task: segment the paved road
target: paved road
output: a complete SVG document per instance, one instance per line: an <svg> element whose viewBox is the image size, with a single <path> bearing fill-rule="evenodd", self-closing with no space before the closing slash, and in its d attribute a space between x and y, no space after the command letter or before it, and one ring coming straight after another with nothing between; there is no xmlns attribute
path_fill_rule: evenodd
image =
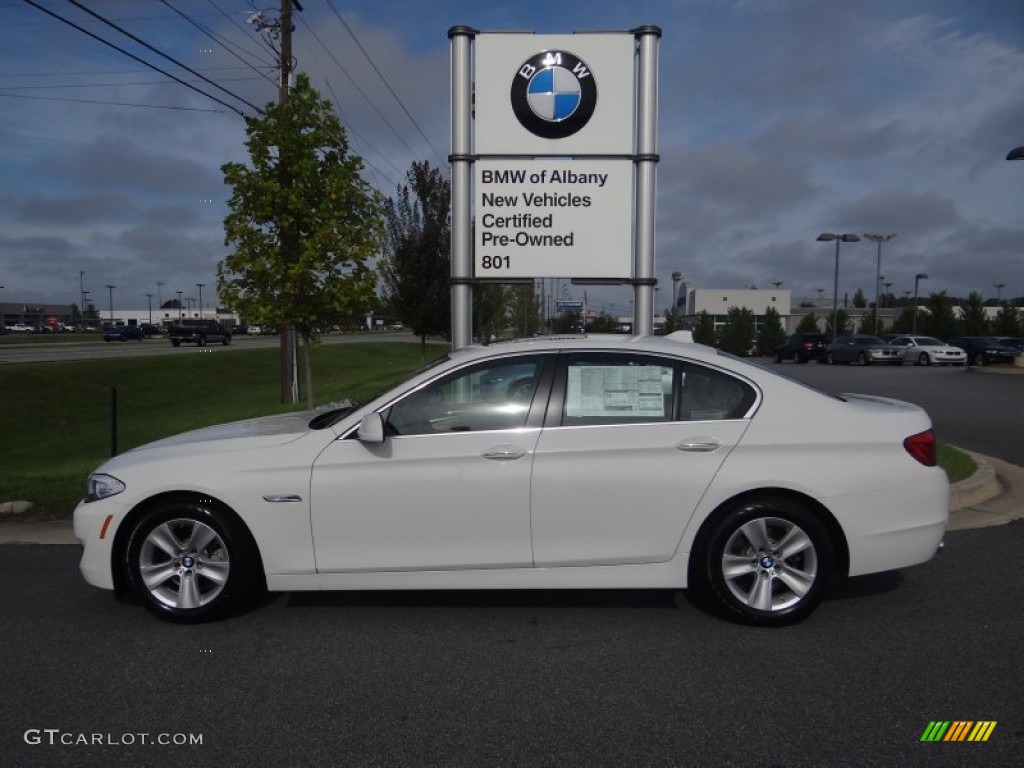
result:
<svg viewBox="0 0 1024 768"><path fill-rule="evenodd" d="M801 365L786 363L776 365L769 362L764 366L830 392L855 392L891 397L919 404L929 412L939 438L946 442L1024 467L1024 374L1002 374L955 367L885 367L831 366L812 363Z"/></svg>
<svg viewBox="0 0 1024 768"><path fill-rule="evenodd" d="M78 342L7 344L0 345L0 364L52 362L67 362L161 355L181 355L196 354L202 349L193 345L173 347L167 339L147 339L140 341L118 342ZM418 339L408 332L388 332L368 334L334 334L322 336L321 342L328 345L346 343L389 341L413 342ZM224 351L235 351L242 349L276 348L280 342L277 336L255 337L239 337L235 336L230 345L210 345L209 349Z"/></svg>
<svg viewBox="0 0 1024 768"><path fill-rule="evenodd" d="M7 704L0 728L0 763L6 765L501 766L1018 766L1024 745L1024 709L1019 658L1024 630L1024 581L1015 576L1024 544L1024 523L950 534L945 554L904 572L851 580L803 624L780 630L759 630L728 624L658 591L422 593L280 596L258 610L230 621L193 627L168 625L83 583L76 572L77 547L0 546L0 668ZM109 742L140 733L202 734L202 747L25 744L27 729L60 729L67 740L96 732ZM998 720L987 743L922 743L919 738L931 720Z"/></svg>

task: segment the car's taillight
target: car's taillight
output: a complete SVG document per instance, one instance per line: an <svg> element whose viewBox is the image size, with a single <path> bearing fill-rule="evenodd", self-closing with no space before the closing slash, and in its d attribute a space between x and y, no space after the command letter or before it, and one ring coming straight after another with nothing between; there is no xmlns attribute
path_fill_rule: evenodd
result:
<svg viewBox="0 0 1024 768"><path fill-rule="evenodd" d="M911 456L922 464L929 467L933 467L937 465L937 451L936 440L933 430L929 430L907 437L903 442L904 447Z"/></svg>
<svg viewBox="0 0 1024 768"><path fill-rule="evenodd" d="M802 346L804 347L802 348L809 350L813 348L814 346L813 342L804 342Z"/></svg>

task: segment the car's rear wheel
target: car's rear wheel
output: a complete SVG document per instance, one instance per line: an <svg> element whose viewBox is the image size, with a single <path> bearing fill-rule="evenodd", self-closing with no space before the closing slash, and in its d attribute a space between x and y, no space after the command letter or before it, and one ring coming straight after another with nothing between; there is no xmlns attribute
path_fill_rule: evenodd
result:
<svg viewBox="0 0 1024 768"><path fill-rule="evenodd" d="M174 339L171 342L173 347L179 347L180 345L180 340Z"/></svg>
<svg viewBox="0 0 1024 768"><path fill-rule="evenodd" d="M239 607L253 590L256 571L256 557L245 533L230 515L211 505L183 501L165 504L145 514L132 529L127 549L127 566L129 579L135 593L148 609L168 621L191 623L213 619Z"/></svg>
<svg viewBox="0 0 1024 768"><path fill-rule="evenodd" d="M206 346L206 337L204 336L199 336L197 342L197 346Z"/></svg>
<svg viewBox="0 0 1024 768"><path fill-rule="evenodd" d="M926 353L921 353L918 359L918 363L923 366L927 366L931 365L931 360L930 356Z"/></svg>
<svg viewBox="0 0 1024 768"><path fill-rule="evenodd" d="M826 528L812 510L797 501L782 497L764 497L742 502L721 512L702 536L694 553L693 586L726 616L744 623L767 626L791 623L806 617L820 601L834 568L833 546Z"/></svg>
<svg viewBox="0 0 1024 768"><path fill-rule="evenodd" d="M832 353L828 352L826 355L826 360L827 364L831 365L835 365L836 363L835 359Z"/></svg>
<svg viewBox="0 0 1024 768"><path fill-rule="evenodd" d="M231 342L231 338L229 335L225 335L222 340L222 344L225 346L229 345Z"/></svg>
<svg viewBox="0 0 1024 768"><path fill-rule="evenodd" d="M776 352L774 356L774 361L776 364L780 364L783 360L783 356L780 352Z"/></svg>
<svg viewBox="0 0 1024 768"><path fill-rule="evenodd" d="M975 354L973 359L974 365L979 366L985 366L985 358L984 354L979 352Z"/></svg>

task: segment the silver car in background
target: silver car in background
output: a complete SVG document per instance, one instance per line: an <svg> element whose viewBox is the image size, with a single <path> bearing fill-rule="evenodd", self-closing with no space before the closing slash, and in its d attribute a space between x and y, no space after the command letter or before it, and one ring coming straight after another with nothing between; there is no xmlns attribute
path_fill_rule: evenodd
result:
<svg viewBox="0 0 1024 768"><path fill-rule="evenodd" d="M838 337L826 347L826 362L831 365L842 363L857 363L861 365L882 364L902 365L903 359L901 350L893 346L876 336L861 334Z"/></svg>
<svg viewBox="0 0 1024 768"><path fill-rule="evenodd" d="M894 338L888 343L892 346L901 348L903 361L912 363L916 365L966 365L967 359L966 352L961 348L947 344L936 338L928 336L907 335Z"/></svg>

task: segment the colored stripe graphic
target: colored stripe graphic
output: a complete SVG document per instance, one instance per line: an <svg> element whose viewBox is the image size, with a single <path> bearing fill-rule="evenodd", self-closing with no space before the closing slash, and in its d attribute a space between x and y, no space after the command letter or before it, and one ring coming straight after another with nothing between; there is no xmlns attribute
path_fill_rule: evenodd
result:
<svg viewBox="0 0 1024 768"><path fill-rule="evenodd" d="M936 742L940 741L955 742L971 741L975 742L988 741L998 721L930 721L919 741L924 742Z"/></svg>

